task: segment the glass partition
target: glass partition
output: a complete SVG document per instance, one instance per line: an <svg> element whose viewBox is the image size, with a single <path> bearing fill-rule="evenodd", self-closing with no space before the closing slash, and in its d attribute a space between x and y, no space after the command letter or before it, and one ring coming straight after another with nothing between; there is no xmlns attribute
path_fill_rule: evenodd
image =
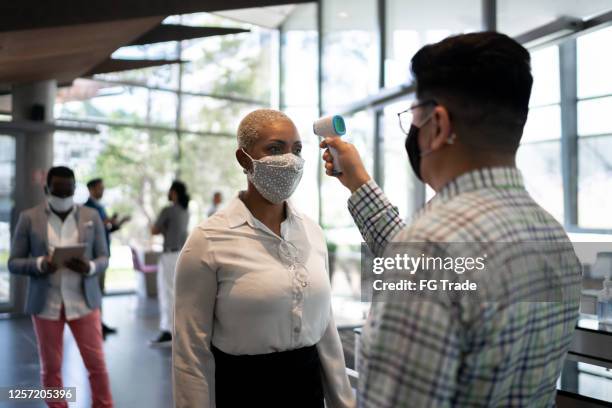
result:
<svg viewBox="0 0 612 408"><path fill-rule="evenodd" d="M13 206L13 194L15 182L15 155L16 149L14 136L0 135L0 310L8 307L11 301L11 281L7 266L10 249L10 228Z"/></svg>

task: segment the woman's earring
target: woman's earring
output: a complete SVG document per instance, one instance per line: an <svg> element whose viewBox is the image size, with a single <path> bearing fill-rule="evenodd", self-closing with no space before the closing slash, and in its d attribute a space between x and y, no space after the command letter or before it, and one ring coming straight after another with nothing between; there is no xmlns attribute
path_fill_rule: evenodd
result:
<svg viewBox="0 0 612 408"><path fill-rule="evenodd" d="M451 137L447 140L447 144L452 144L450 145L454 144L454 143L456 139L456 135L457 134L453 133L449 136Z"/></svg>

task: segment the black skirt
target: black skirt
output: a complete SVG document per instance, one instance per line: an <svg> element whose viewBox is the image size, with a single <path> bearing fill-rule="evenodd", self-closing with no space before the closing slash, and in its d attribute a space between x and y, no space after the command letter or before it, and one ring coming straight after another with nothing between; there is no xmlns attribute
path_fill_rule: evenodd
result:
<svg viewBox="0 0 612 408"><path fill-rule="evenodd" d="M288 351L257 355L233 355L225 353L212 345L212 350L215 360L215 396L217 408L263 407L268 408L324 408L324 403L321 370L319 357L316 346L312 346Z"/></svg>

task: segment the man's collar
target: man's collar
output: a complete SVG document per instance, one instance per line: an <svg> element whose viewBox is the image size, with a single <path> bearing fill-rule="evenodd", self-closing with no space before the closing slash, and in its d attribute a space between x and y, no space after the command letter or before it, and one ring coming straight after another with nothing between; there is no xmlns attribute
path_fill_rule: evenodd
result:
<svg viewBox="0 0 612 408"><path fill-rule="evenodd" d="M492 188L495 189L525 189L523 178L521 172L515 167L490 167L473 170L460 175L444 186L432 201L435 200L448 199L460 194L480 189Z"/></svg>
<svg viewBox="0 0 612 408"><path fill-rule="evenodd" d="M255 229L255 225L253 221L254 217L250 211L239 197L237 195L223 210L226 214L226 215L230 229L244 224L245 222ZM287 219L288 219L294 216L299 219L302 219L302 215L297 211L292 203L287 199L286 202Z"/></svg>

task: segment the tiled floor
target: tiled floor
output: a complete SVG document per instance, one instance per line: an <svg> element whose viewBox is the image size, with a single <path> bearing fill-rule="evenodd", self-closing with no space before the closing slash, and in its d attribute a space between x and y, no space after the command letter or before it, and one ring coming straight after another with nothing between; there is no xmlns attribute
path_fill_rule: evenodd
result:
<svg viewBox="0 0 612 408"><path fill-rule="evenodd" d="M172 406L171 376L171 349L151 349L146 343L157 334L158 316L156 300L140 298L136 295L106 296L104 302L104 320L109 325L118 328L118 334L109 336L105 343L106 359L116 408L168 408ZM18 318L16 319L0 320L0 386L39 386L39 365L34 332L30 318ZM91 407L91 402L87 374L74 340L67 325L64 334L63 378L65 386L77 387L77 402L70 407ZM351 329L340 331L346 351L346 362L349 367L353 366L353 359L354 336ZM347 306L346 302L334 302L334 307L338 309L338 325L351 323L349 318L341 316L348 310L354 308ZM44 407L44 404L13 403L16 408ZM0 401L0 407L11 406Z"/></svg>
<svg viewBox="0 0 612 408"><path fill-rule="evenodd" d="M108 337L105 343L105 351L115 405L119 408L138 408L143 407L158 408L167 408L172 406L171 384L171 349L151 349L146 342L157 334L158 317L155 300L145 300L134 295L106 297L104 301L104 320L111 326L118 328L119 333ZM9 320L0 320L0 386L39 386L39 365L34 332L29 317ZM91 403L87 373L70 330L66 327L64 335L63 377L64 385L77 387L77 402L70 407L90 407ZM45 405L39 404L15 403L16 408L40 407ZM11 406L0 402L0 407Z"/></svg>

